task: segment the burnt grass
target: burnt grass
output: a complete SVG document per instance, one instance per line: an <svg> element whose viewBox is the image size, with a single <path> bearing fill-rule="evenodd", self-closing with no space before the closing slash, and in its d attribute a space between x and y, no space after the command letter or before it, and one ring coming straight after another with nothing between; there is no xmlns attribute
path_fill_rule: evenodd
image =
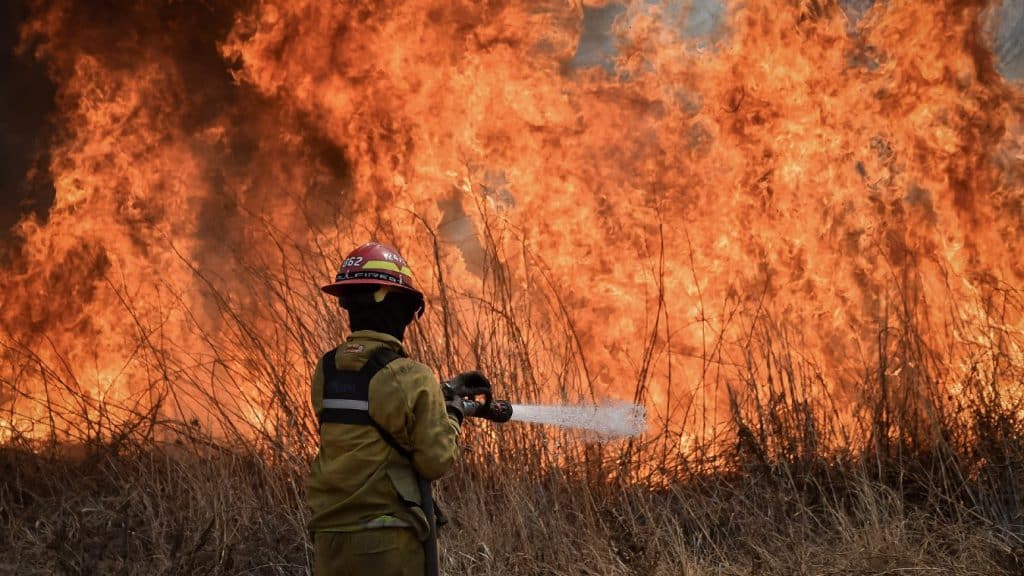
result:
<svg viewBox="0 0 1024 576"><path fill-rule="evenodd" d="M588 574L999 574L1024 574L1024 509L1020 497L1020 462L1007 462L961 476L951 455L921 454L900 459L844 458L759 462L657 483L618 480L598 463L562 466L543 471L525 469L512 459L501 466L487 464L469 439L466 458L438 487L444 508L452 520L440 534L445 574L565 575ZM250 447L181 443L126 443L46 450L9 446L0 450L0 574L309 574L311 552L304 505L305 460L258 453Z"/></svg>

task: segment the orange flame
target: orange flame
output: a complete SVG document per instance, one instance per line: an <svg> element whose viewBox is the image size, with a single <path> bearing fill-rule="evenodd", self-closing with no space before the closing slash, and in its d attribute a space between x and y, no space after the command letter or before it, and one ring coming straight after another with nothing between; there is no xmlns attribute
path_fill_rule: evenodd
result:
<svg viewBox="0 0 1024 576"><path fill-rule="evenodd" d="M822 394L856 400L855 384L878 356L879 329L907 316L948 366L942 384L952 391L969 370L995 369L981 348L991 342L1021 366L1022 209L1020 90L1000 75L988 42L986 1L879 2L854 24L837 2L759 0L726 3L722 27L702 34L691 2L567 3L331 2L280 0L204 9L134 5L112 21L68 0L39 7L23 34L37 41L58 85L60 135L50 165L57 196L47 220L20 223L21 257L0 279L5 360L1 401L17 407L0 425L26 433L50 402L71 402L49 382L92 399L86 406L61 405L66 414L93 413L107 400L140 411L171 390L161 410L203 416L214 398L260 426L272 398L220 392L225 382L265 381L282 394L301 396L315 355L338 336L315 289L350 246L374 236L397 244L423 280L435 306L420 335L425 349L444 349L439 371L484 361L511 381L538 380L540 396L643 397L660 420L685 426L680 446L726 417L728 394L715 385L744 367L768 370L751 351L761 321L770 318L771 333L821 370ZM586 24L615 20L604 40ZM885 374L896 379L913 365L888 365ZM501 358L512 351L532 364L524 368Z"/></svg>

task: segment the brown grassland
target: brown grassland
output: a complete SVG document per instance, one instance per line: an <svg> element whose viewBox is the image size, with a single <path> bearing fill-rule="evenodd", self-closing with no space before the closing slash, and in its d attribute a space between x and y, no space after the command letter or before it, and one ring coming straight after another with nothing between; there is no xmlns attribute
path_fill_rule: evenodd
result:
<svg viewBox="0 0 1024 576"><path fill-rule="evenodd" d="M857 450L825 442L845 425L806 398L800 387L815 386L785 346L764 341L758 347L773 372L730 382L731 420L718 437L679 451L664 442L670 431L651 431L643 440L598 444L583 438L513 423L494 429L488 422L467 426L461 463L437 487L451 522L441 533L442 571L452 575L751 575L900 574L1007 575L1024 573L1024 431L1019 406L1008 405L1004 387L994 375L966 383L958 397L922 392L936 389L921 370L920 381L887 390L887 378L865 379L857 426L871 439ZM292 428L276 426L273 434L228 429L214 436L196 422L163 419L156 408L127 420L79 422L80 438L74 443L13 437L0 451L0 574L306 574L311 562L310 538L305 529L304 480L316 434L307 418L291 418ZM276 397L289 414L309 414L302 390ZM999 378L1016 376L1016 367L1005 363Z"/></svg>

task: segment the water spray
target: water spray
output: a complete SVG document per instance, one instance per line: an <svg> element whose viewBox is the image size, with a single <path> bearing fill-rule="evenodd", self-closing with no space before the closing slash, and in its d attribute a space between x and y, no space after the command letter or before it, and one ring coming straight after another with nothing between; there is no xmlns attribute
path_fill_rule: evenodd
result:
<svg viewBox="0 0 1024 576"><path fill-rule="evenodd" d="M512 420L594 432L601 438L607 439L638 436L646 430L645 408L641 405L624 403L600 405L545 405L513 404L506 400L495 400L485 397L476 410L473 416L495 422L502 423Z"/></svg>
<svg viewBox="0 0 1024 576"><path fill-rule="evenodd" d="M602 405L510 405L511 419L524 422L551 425L560 427L593 432L603 439L608 439L638 436L646 430L645 408L641 405L623 403Z"/></svg>
<svg viewBox="0 0 1024 576"><path fill-rule="evenodd" d="M644 406L635 404L587 405L541 405L513 404L507 400L494 400L488 386L486 391L478 395L460 395L453 381L446 381L441 383L443 393L446 400L461 398L464 406L470 408L464 412L470 416L502 424L512 420L540 424L544 424L596 433L599 439L608 439L637 436L647 430ZM426 576L435 576L439 575L436 536L436 527L431 482L421 478L419 484L425 514L431 528L430 534L424 544Z"/></svg>

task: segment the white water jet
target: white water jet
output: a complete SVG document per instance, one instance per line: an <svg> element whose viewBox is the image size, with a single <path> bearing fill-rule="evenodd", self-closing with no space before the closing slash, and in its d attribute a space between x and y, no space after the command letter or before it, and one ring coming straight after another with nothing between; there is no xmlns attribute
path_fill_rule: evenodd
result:
<svg viewBox="0 0 1024 576"><path fill-rule="evenodd" d="M531 405L513 404L512 420L526 422L551 425L593 432L606 439L637 436L646 431L645 408L641 405L630 404L588 405Z"/></svg>

